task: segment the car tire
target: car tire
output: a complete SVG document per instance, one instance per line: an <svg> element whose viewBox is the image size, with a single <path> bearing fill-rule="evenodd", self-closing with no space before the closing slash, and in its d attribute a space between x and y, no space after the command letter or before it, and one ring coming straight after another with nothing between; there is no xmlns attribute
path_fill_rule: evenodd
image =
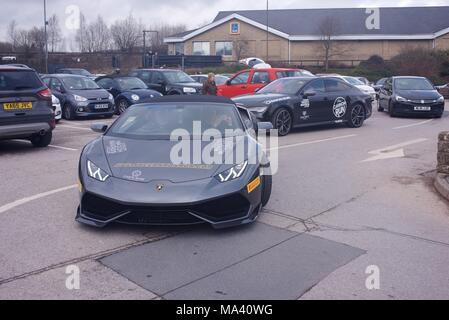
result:
<svg viewBox="0 0 449 320"><path fill-rule="evenodd" d="M377 108L378 112L384 112L384 108L382 106L381 108L380 102L381 101L377 100L378 106L378 110Z"/></svg>
<svg viewBox="0 0 449 320"><path fill-rule="evenodd" d="M33 136L30 140L33 146L37 148L42 148L46 147L51 143L52 139L52 131L48 131L43 135L37 135Z"/></svg>
<svg viewBox="0 0 449 320"><path fill-rule="evenodd" d="M396 113L395 113L393 108L391 104L392 103L389 103L389 107L388 109L390 110L388 110L390 117L394 118L395 116L396 118Z"/></svg>
<svg viewBox="0 0 449 320"><path fill-rule="evenodd" d="M262 207L265 207L268 203L271 197L272 189L272 176L270 175L265 175L263 176L262 177L262 186L263 184L262 192L261 203Z"/></svg>
<svg viewBox="0 0 449 320"><path fill-rule="evenodd" d="M117 106L117 114L119 114L119 115L125 112L129 107L130 106L127 100L126 99L122 99L118 101Z"/></svg>
<svg viewBox="0 0 449 320"><path fill-rule="evenodd" d="M271 122L272 122L273 126L273 128L278 130L278 135L281 136L285 136L289 134L291 132L293 124L293 119L292 115L288 109L281 107L273 114Z"/></svg>
<svg viewBox="0 0 449 320"><path fill-rule="evenodd" d="M64 105L63 116L66 120L74 120L75 118L75 116L72 108L70 104Z"/></svg>
<svg viewBox="0 0 449 320"><path fill-rule="evenodd" d="M366 112L364 106L361 104L357 104L353 105L350 112L349 113L349 118L347 123L350 128L358 128L362 127L364 122L366 118Z"/></svg>

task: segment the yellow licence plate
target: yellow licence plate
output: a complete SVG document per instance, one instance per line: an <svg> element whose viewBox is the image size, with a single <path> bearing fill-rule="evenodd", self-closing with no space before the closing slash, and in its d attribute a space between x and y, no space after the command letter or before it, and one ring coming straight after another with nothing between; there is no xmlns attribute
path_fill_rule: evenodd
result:
<svg viewBox="0 0 449 320"><path fill-rule="evenodd" d="M4 110L25 110L32 109L32 102L15 102L13 103L4 103L3 106Z"/></svg>

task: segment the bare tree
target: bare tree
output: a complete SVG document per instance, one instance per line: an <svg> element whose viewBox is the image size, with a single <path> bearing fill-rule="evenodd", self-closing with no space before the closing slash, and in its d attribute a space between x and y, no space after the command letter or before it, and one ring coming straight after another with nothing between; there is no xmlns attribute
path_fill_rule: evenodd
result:
<svg viewBox="0 0 449 320"><path fill-rule="evenodd" d="M11 43L13 50L16 50L19 41L19 37L16 20L12 20L9 24L7 28L7 33L8 41Z"/></svg>
<svg viewBox="0 0 449 320"><path fill-rule="evenodd" d="M339 23L334 17L328 16L320 23L319 28L321 38L321 42L323 49L324 53L325 65L326 72L329 68L329 61L331 57L337 55L334 51L334 41L335 43L334 37L338 34L339 28Z"/></svg>
<svg viewBox="0 0 449 320"><path fill-rule="evenodd" d="M85 52L88 45L86 45L86 37L87 39L86 30L86 20L84 15L81 11L80 14L80 24L76 34L75 39L78 44L80 52Z"/></svg>
<svg viewBox="0 0 449 320"><path fill-rule="evenodd" d="M18 30L17 33L17 48L18 48L26 52L28 52L31 50L32 44L32 40L30 36L30 32L26 30Z"/></svg>
<svg viewBox="0 0 449 320"><path fill-rule="evenodd" d="M182 24L171 25L171 24L162 23L158 24L151 25L147 27L148 30L157 31L157 34L154 32L147 36L150 44L149 46L153 52L164 52L169 48L164 44L163 39L170 36L186 31L187 29L186 25Z"/></svg>
<svg viewBox="0 0 449 320"><path fill-rule="evenodd" d="M237 60L240 60L245 58L248 53L249 49L249 41L245 39L241 38L242 39L236 40L233 43L234 50L236 57Z"/></svg>
<svg viewBox="0 0 449 320"><path fill-rule="evenodd" d="M103 51L109 50L111 46L111 34L109 28L102 17L98 16L96 21L88 26L88 32L91 36L92 46L94 52Z"/></svg>
<svg viewBox="0 0 449 320"><path fill-rule="evenodd" d="M37 27L33 27L32 29L28 31L28 35L30 42L31 40L32 47L36 48L40 53L44 52L45 44L46 43L45 38L45 32L43 27L39 28Z"/></svg>
<svg viewBox="0 0 449 320"><path fill-rule="evenodd" d="M123 51L132 51L140 42L142 38L142 32L144 28L142 24L140 24L131 14L123 20L116 21L111 27L111 33L114 44L117 49Z"/></svg>
<svg viewBox="0 0 449 320"><path fill-rule="evenodd" d="M50 50L51 52L55 52L58 48L62 40L61 31L58 18L55 14L53 15L52 15L48 21L48 41L50 46Z"/></svg>

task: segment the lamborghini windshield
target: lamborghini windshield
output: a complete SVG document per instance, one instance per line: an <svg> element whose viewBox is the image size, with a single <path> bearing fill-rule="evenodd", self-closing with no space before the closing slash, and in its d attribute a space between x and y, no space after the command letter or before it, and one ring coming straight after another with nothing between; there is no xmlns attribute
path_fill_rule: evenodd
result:
<svg viewBox="0 0 449 320"><path fill-rule="evenodd" d="M231 131L235 131L243 133L243 126L237 110L233 106L222 104L199 103L195 104L165 104L157 105L143 105L132 107L115 122L108 134L113 136L140 139L169 139L171 135L177 132L176 135L196 137L202 135L206 130L213 129L212 134L216 133L227 137Z"/></svg>

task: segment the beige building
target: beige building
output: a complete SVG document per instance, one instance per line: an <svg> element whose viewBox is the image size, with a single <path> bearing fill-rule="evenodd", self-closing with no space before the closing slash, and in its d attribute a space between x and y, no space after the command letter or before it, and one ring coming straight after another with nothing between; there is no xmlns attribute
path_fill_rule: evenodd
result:
<svg viewBox="0 0 449 320"><path fill-rule="evenodd" d="M413 7L411 8L389 8L315 9L277 10L263 11L248 11L220 12L212 23L200 28L169 37L163 40L169 45L169 55L221 55L225 61L235 61L243 58L256 56L266 60L288 63L316 64L325 58L325 43L331 43L330 60L355 64L376 54L387 60L408 48L444 49L449 51L449 7Z"/></svg>

